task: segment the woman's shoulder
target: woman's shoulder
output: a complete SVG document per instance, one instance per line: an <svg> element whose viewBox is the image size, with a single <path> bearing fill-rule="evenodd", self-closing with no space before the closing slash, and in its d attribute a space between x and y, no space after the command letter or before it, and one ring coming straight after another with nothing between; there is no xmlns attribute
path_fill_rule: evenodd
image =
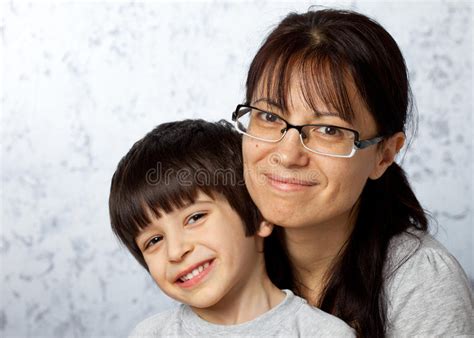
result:
<svg viewBox="0 0 474 338"><path fill-rule="evenodd" d="M410 230L394 237L389 244L387 255L387 261L384 272L386 280L394 287L402 280L416 282L417 280L421 281L425 284L443 282L448 284L452 281L469 287L469 281L464 271L454 256L436 239L428 233L417 230ZM428 276L433 279L427 280Z"/></svg>
<svg viewBox="0 0 474 338"><path fill-rule="evenodd" d="M410 265L417 264L425 265L428 267L439 264L448 265L453 265L459 267L459 263L445 247L429 233L414 229L410 229L392 238L389 244L387 256L386 274L390 275L406 264Z"/></svg>
<svg viewBox="0 0 474 338"><path fill-rule="evenodd" d="M469 281L465 273L453 255L438 241L434 237L427 233L415 230L411 230L393 238L389 245L387 261L385 268L386 283L385 288L388 311L387 315L390 335L433 334L453 333L462 334L473 334L473 298Z"/></svg>

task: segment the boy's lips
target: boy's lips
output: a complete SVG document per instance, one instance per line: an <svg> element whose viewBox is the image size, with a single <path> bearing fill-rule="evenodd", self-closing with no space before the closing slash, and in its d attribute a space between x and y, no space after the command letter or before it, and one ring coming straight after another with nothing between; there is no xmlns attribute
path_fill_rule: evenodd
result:
<svg viewBox="0 0 474 338"><path fill-rule="evenodd" d="M175 283L182 287L188 288L193 286L200 282L208 273L212 270L213 266L214 259L208 259L192 265L178 274L175 279Z"/></svg>

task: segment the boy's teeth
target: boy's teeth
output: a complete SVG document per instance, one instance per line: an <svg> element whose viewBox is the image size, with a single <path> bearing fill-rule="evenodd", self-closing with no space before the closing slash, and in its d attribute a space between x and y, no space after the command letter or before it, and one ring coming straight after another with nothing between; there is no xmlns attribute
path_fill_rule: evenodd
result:
<svg viewBox="0 0 474 338"><path fill-rule="evenodd" d="M205 264L198 267L191 272L181 277L180 276L180 281L184 282L189 280L200 274L200 273L210 265L209 262L206 262Z"/></svg>

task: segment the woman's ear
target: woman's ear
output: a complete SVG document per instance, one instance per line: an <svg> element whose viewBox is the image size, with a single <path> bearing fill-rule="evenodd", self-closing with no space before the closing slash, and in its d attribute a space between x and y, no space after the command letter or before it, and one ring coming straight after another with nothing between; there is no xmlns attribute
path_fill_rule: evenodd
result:
<svg viewBox="0 0 474 338"><path fill-rule="evenodd" d="M406 138L404 132L398 132L384 140L382 145L380 150L379 148L377 152L377 157L375 165L369 177L370 179L375 180L381 177L386 170L394 161L396 156L403 146Z"/></svg>
<svg viewBox="0 0 474 338"><path fill-rule="evenodd" d="M274 226L272 223L266 221L262 221L259 226L259 228L256 233L258 236L263 238L267 237L272 233Z"/></svg>

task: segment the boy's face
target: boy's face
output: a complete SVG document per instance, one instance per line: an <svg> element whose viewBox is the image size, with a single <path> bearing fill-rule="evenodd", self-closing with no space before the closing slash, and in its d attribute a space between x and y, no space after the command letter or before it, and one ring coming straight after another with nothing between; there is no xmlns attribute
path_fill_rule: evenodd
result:
<svg viewBox="0 0 474 338"><path fill-rule="evenodd" d="M264 278L263 264L257 264L259 260L263 262L262 245L262 237L270 235L271 228L261 228L255 236L246 237L243 222L239 216L222 196L216 194L216 200L200 191L194 203L166 214L162 212L162 217L156 219L137 236L136 242L143 254L151 275L161 289L170 297L196 308L220 307L234 300L246 287L259 282Z"/></svg>

